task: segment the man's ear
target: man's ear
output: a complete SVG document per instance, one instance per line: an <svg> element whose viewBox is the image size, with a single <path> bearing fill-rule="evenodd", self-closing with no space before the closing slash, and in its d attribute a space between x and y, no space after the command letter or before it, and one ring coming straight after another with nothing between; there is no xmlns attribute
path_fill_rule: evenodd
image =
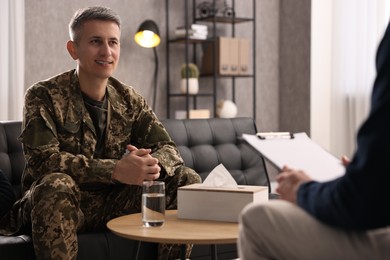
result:
<svg viewBox="0 0 390 260"><path fill-rule="evenodd" d="M68 41L66 46L69 53L71 57L75 60L79 59L78 58L75 44L73 41L70 40Z"/></svg>

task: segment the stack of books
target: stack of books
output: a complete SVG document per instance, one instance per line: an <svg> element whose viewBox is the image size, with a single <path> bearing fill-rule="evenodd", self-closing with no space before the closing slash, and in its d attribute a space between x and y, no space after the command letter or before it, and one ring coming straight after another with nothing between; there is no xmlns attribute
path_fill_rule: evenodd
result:
<svg viewBox="0 0 390 260"><path fill-rule="evenodd" d="M197 24L193 24L186 30L186 28L184 27L177 27L175 31L175 35L178 37L184 37L186 36L186 32L188 30L188 35L189 39L196 39L203 40L207 39L208 32L208 28L207 25Z"/></svg>

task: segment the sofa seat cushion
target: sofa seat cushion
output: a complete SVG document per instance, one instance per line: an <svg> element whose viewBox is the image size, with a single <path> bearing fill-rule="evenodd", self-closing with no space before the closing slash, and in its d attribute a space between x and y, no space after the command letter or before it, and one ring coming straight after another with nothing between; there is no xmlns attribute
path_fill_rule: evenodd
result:
<svg viewBox="0 0 390 260"><path fill-rule="evenodd" d="M32 241L31 237L27 235L13 236L1 236L0 234L0 253L1 259L21 259L30 260L35 259L35 256L33 248Z"/></svg>
<svg viewBox="0 0 390 260"><path fill-rule="evenodd" d="M135 254L138 246L138 241L136 241L120 237L115 235L109 231L103 232L84 233L78 235L78 259L110 259L121 260L134 259ZM24 260L35 259L34 251L31 237L27 235L13 236L0 236L0 259L22 259ZM139 259L157 259L158 245L154 243L141 243Z"/></svg>

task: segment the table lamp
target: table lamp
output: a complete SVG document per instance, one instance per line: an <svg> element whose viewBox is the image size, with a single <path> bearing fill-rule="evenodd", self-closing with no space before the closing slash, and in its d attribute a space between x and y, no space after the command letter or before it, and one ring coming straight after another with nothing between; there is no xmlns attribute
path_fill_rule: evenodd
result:
<svg viewBox="0 0 390 260"><path fill-rule="evenodd" d="M153 109L155 109L156 103L157 81L158 81L158 58L156 48L160 43L160 38L159 29L157 25L154 21L150 20L144 20L146 21L142 22L137 31L134 37L135 42L139 45L146 48L153 48L155 61L154 82L153 102L152 105Z"/></svg>

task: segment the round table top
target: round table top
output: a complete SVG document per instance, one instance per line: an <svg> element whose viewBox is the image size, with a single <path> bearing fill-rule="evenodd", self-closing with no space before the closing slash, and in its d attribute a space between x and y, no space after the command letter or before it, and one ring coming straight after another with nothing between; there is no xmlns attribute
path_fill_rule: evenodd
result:
<svg viewBox="0 0 390 260"><path fill-rule="evenodd" d="M132 214L119 217L111 220L107 223L107 227L114 233L119 236L139 241L159 243L178 243L183 244L187 243L196 244L225 244L236 243L238 236L238 223L215 221L200 220L178 219L176 210L167 210L165 214L165 223L160 227L144 227L141 218L141 213Z"/></svg>

